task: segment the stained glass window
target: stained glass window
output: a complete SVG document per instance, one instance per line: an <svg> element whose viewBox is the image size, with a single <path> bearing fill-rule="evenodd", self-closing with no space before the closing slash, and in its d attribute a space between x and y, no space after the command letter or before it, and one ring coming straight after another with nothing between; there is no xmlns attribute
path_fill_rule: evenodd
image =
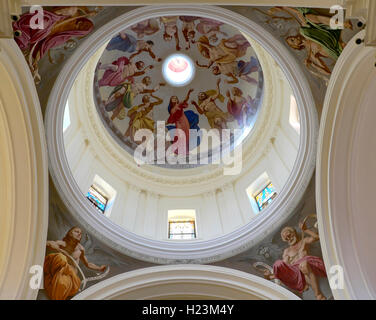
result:
<svg viewBox="0 0 376 320"><path fill-rule="evenodd" d="M255 196L255 199L257 203L258 207L260 211L266 207L269 203L271 203L277 194L272 183L270 182L264 189Z"/></svg>
<svg viewBox="0 0 376 320"><path fill-rule="evenodd" d="M98 191L94 186L91 186L87 194L87 197L92 204L100 211L103 213L104 213L108 200L105 196Z"/></svg>
<svg viewBox="0 0 376 320"><path fill-rule="evenodd" d="M169 239L180 239L178 240L187 239L195 239L196 237L195 220L170 220L169 223Z"/></svg>

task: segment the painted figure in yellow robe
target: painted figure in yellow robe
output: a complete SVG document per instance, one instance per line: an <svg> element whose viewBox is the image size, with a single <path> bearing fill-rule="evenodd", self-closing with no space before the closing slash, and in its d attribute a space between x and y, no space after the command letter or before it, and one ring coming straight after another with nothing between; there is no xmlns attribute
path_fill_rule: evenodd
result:
<svg viewBox="0 0 376 320"><path fill-rule="evenodd" d="M98 266L88 261L85 255L85 249L80 243L82 236L82 230L78 227L74 227L70 229L62 240L52 241L47 241L47 248L52 249L56 253L51 253L46 256L44 264L44 286L48 296L52 300L66 300L76 294L79 290L81 283L77 268L80 261L88 268L92 270L104 272L106 268L106 265Z"/></svg>
<svg viewBox="0 0 376 320"><path fill-rule="evenodd" d="M227 128L227 121L233 120L232 116L228 113L221 110L217 105L215 101L218 99L222 102L224 101L223 95L221 95L219 86L221 79L218 79L217 84L217 90L211 90L204 92L200 92L198 95L198 103L191 101L191 103L195 106L197 110L200 114L204 114L207 118L208 121L211 128L215 129L219 129L219 130Z"/></svg>
<svg viewBox="0 0 376 320"><path fill-rule="evenodd" d="M130 119L129 126L125 134L126 137L130 137L134 142L134 137L137 131L141 129L147 129L154 132L154 121L149 115L149 114L155 106L163 103L163 100L151 94L152 95L144 95L142 99L142 104L136 106L129 110L127 114ZM150 100L150 96L157 100L152 103Z"/></svg>
<svg viewBox="0 0 376 320"><path fill-rule="evenodd" d="M211 67L214 63L218 63L222 64L231 63L241 57L245 55L250 44L246 38L240 34L237 34L227 39L222 39L218 45L210 45L209 40L206 36L201 36L197 42L197 47L199 51L203 57L209 60L209 65L207 66L202 65L196 60L196 64L201 67Z"/></svg>

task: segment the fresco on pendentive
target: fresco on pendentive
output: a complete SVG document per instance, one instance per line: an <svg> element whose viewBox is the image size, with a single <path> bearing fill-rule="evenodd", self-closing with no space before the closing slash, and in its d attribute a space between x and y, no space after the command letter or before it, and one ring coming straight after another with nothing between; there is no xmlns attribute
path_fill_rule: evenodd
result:
<svg viewBox="0 0 376 320"><path fill-rule="evenodd" d="M304 56L304 64L308 71L316 77L323 80L327 84L335 64L347 43L354 28L353 22L349 20L344 20L342 28L332 29L331 25L333 14L318 9L297 7L273 7L268 9L258 8L254 9L261 15L266 23L280 31L282 36L289 47L294 50L301 51L301 55ZM346 41L344 38L344 33L346 33Z"/></svg>
<svg viewBox="0 0 376 320"><path fill-rule="evenodd" d="M85 254L85 248L81 245L82 231L80 227L75 226L68 230L63 238L58 240L48 240L46 245L48 253L45 258L44 263L44 288L50 300L66 300L72 297L80 291L84 290L88 281L104 279L109 271L109 266L103 265L99 266L88 260ZM98 272L98 276L86 278L80 266L80 262L85 265L88 269Z"/></svg>
<svg viewBox="0 0 376 320"><path fill-rule="evenodd" d="M20 17L14 16L13 21L14 39L22 51L29 66L36 84L40 84L41 78L39 71L39 63L42 58L47 56L51 64L55 63L51 54L51 50L58 47L62 47L69 51L77 45L76 39L85 37L93 30L94 26L92 18L96 16L102 9L101 7L87 7L72 6L68 7L52 7L44 8L40 13L38 10L34 12L25 12Z"/></svg>
<svg viewBox="0 0 376 320"><path fill-rule="evenodd" d="M219 262L213 263L213 265L232 268L236 269L262 277L275 283L291 291L302 299L307 300L318 300L333 299L328 277L322 256L316 211L315 196L314 191L315 187L314 178L313 178L305 193L302 202L293 213L290 219L280 227L265 236L265 238L244 252Z"/></svg>

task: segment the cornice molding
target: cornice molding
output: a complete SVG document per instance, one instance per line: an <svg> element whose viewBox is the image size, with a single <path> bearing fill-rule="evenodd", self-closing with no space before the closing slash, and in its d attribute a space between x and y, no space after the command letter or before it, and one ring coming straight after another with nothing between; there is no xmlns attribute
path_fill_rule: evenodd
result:
<svg viewBox="0 0 376 320"><path fill-rule="evenodd" d="M346 0L345 2L346 10L346 14L347 18L355 18L360 20L367 25L365 27L366 31L363 39L366 46L371 46L376 47L376 1L372 0Z"/></svg>
<svg viewBox="0 0 376 320"><path fill-rule="evenodd" d="M345 0L310 0L309 4L306 0L273 0L275 1L267 0L237 0L235 5L273 6L271 5L286 6L308 7L325 8L329 8L334 5L343 4ZM38 5L52 6L57 5L72 5L72 0L18 0L23 6ZM134 0L91 0L89 5L106 6L135 6ZM206 0L203 2L200 0L193 0L187 1L176 1L175 5L179 3L182 5L193 4L200 5L234 5L234 1L228 0ZM137 5L169 5L173 1L167 0L142 0L137 3ZM88 5L88 0L74 0L74 5Z"/></svg>
<svg viewBox="0 0 376 320"><path fill-rule="evenodd" d="M0 38L8 38L13 39L13 31L12 24L11 15L19 15L21 12L20 0L2 0L0 3Z"/></svg>
<svg viewBox="0 0 376 320"><path fill-rule="evenodd" d="M221 267L205 265L172 265L170 266L164 266L150 267L124 273L105 280L86 289L74 297L73 300L97 300L120 299L161 299L181 297L197 297L199 299L204 296L210 299L223 299L227 300L236 299L242 299L252 300L256 299L269 300L300 300L298 297L288 290L281 286L257 276L237 270Z"/></svg>

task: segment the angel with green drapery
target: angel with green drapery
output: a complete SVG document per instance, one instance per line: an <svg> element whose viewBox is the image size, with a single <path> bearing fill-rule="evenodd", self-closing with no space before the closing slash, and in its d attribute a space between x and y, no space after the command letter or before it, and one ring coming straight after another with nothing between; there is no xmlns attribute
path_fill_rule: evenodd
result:
<svg viewBox="0 0 376 320"><path fill-rule="evenodd" d="M301 50L306 49L308 54L305 64L312 73L325 79L331 74L331 70L323 59L325 58L329 58L335 61L337 60L346 44L343 41L341 37L342 29L330 29L330 22L332 17L323 15L310 8L273 7L267 11L268 15L274 18L279 18L274 14L277 12L284 12L288 14L300 24L299 34L292 36L288 36L286 39L287 44L292 48L296 50ZM352 29L351 21L346 21L343 27Z"/></svg>

